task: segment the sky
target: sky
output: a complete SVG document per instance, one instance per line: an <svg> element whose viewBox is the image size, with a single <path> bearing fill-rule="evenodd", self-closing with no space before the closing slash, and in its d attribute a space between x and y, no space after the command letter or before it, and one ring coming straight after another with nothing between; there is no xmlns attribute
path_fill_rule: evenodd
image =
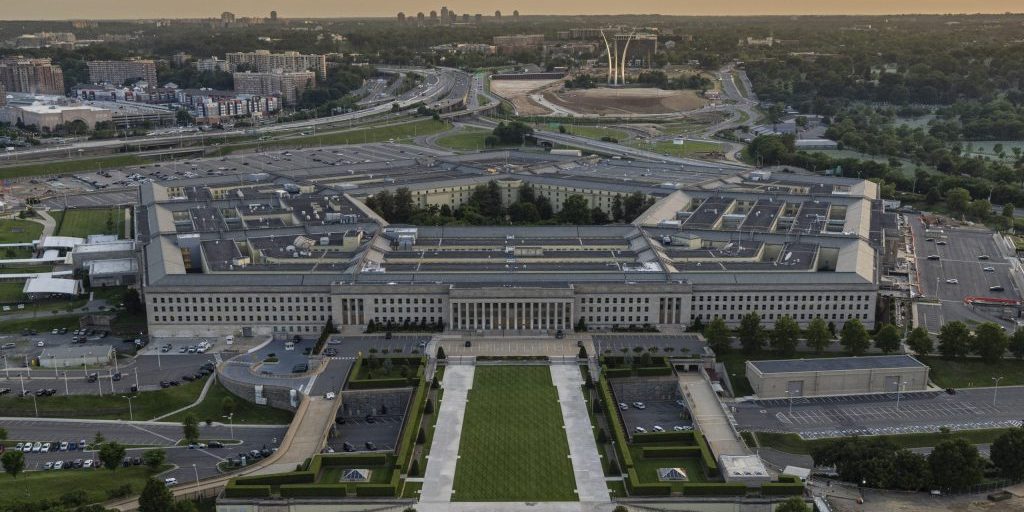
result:
<svg viewBox="0 0 1024 512"><path fill-rule="evenodd" d="M205 18L218 16L223 11L230 11L239 16L268 16L271 10L277 10L280 17L340 17L393 16L401 10L408 15L421 11L439 10L443 4L461 14L465 12L489 15L499 9L506 15L517 9L523 14L654 14L677 15L766 15L833 14L972 13L1024 12L1024 3L1020 0L731 0L724 2L701 0L633 0L629 2L604 0L453 0L446 3L421 1L377 0L372 2L349 0L149 0L140 1L118 0L0 0L0 20L30 19Z"/></svg>

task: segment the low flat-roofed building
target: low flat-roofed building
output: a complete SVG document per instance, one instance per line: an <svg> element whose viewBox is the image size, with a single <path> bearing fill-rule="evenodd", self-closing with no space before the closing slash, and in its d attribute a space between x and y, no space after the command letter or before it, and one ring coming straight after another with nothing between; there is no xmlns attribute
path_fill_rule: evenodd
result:
<svg viewBox="0 0 1024 512"><path fill-rule="evenodd" d="M752 361L746 362L746 375L757 396L764 399L777 398L878 393L891 393L899 391L924 391L928 384L928 367L910 355L883 355L871 356Z"/></svg>
<svg viewBox="0 0 1024 512"><path fill-rule="evenodd" d="M85 240L77 237L57 236L46 236L40 241L40 249L58 249L69 250L85 242Z"/></svg>
<svg viewBox="0 0 1024 512"><path fill-rule="evenodd" d="M726 482L733 483L743 483L751 487L755 487L767 482L771 481L771 476L758 455L723 455L719 457L719 461L721 472Z"/></svg>
<svg viewBox="0 0 1024 512"><path fill-rule="evenodd" d="M39 366L46 368L82 367L84 365L103 365L108 364L114 359L114 349L111 345L97 346L88 346L66 345L46 348L39 356Z"/></svg>
<svg viewBox="0 0 1024 512"><path fill-rule="evenodd" d="M126 258L122 259L115 259L91 261L87 264L90 286L94 287L121 286L134 284L137 280L138 268L137 261L133 258Z"/></svg>
<svg viewBox="0 0 1024 512"><path fill-rule="evenodd" d="M82 293L82 285L80 280L55 278L48 276L42 276L27 279L22 292L32 300L54 297L73 297Z"/></svg>
<svg viewBox="0 0 1024 512"><path fill-rule="evenodd" d="M74 247L71 254L75 269L83 268L90 262L100 260L123 259L130 258L134 255L135 249L135 242L131 240L120 240L112 242L92 243L80 244Z"/></svg>

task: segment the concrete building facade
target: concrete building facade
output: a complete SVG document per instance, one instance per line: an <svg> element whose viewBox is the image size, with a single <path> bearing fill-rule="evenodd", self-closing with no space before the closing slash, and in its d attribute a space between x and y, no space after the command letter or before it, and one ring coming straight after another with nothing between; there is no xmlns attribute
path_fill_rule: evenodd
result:
<svg viewBox="0 0 1024 512"><path fill-rule="evenodd" d="M0 60L0 80L7 92L16 92L46 95L64 95L65 87L62 67L52 64L50 58L36 58L32 59L18 58L7 58Z"/></svg>
<svg viewBox="0 0 1024 512"><path fill-rule="evenodd" d="M750 361L746 362L746 375L757 396L763 399L877 393L890 393L927 390L929 367L909 355L886 355L854 357L820 358L792 360Z"/></svg>
<svg viewBox="0 0 1024 512"><path fill-rule="evenodd" d="M294 105L305 90L312 89L316 84L316 73L309 71L299 71L297 72L255 72L234 73L234 88L236 93L258 96L279 96L284 105Z"/></svg>
<svg viewBox="0 0 1024 512"><path fill-rule="evenodd" d="M290 72L314 71L319 79L325 79L327 73L326 56L318 54L301 54L295 51L289 51L281 53L272 53L266 50L257 50L253 52L235 52L226 54L224 63L226 63L225 70L232 72L238 70L239 66L247 66L250 71L265 73L277 71Z"/></svg>
<svg viewBox="0 0 1024 512"><path fill-rule="evenodd" d="M157 85L156 64L151 60L120 60L116 61L88 61L89 79L91 83L109 83L119 87L127 81L142 80L146 82L149 89L155 89Z"/></svg>

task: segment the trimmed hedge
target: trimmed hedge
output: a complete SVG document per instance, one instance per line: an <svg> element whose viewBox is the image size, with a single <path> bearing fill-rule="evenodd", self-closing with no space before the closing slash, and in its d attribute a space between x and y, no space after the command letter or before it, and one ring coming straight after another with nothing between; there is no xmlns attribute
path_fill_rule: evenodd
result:
<svg viewBox="0 0 1024 512"><path fill-rule="evenodd" d="M687 483L683 485L683 494L690 496L739 496L746 495L748 490L747 485L740 483Z"/></svg>
<svg viewBox="0 0 1024 512"><path fill-rule="evenodd" d="M403 429L399 437L399 444L396 453L397 457L396 466L403 470L407 470L411 464L412 455L415 445L416 437L419 431L424 409L424 405L427 397L428 383L422 377L422 367L421 365L420 379L409 405L409 409Z"/></svg>
<svg viewBox="0 0 1024 512"><path fill-rule="evenodd" d="M317 475L312 471L297 471L293 472L268 475L241 477L234 479L235 485L244 486L274 485L314 483Z"/></svg>
<svg viewBox="0 0 1024 512"><path fill-rule="evenodd" d="M363 497L393 497L396 495L396 491L395 487L388 484L364 484L356 486L356 496Z"/></svg>
<svg viewBox="0 0 1024 512"><path fill-rule="evenodd" d="M348 388L352 390L379 389L390 388L396 388L409 387L415 384L415 379L411 377L409 378L368 379L364 380L352 380L348 382Z"/></svg>
<svg viewBox="0 0 1024 512"><path fill-rule="evenodd" d="M642 456L645 458L696 458L701 457L701 449L697 446L674 446L670 447L642 447Z"/></svg>
<svg viewBox="0 0 1024 512"><path fill-rule="evenodd" d="M777 482L769 482L761 485L761 493L764 495L802 495L804 491L804 487L803 483Z"/></svg>
<svg viewBox="0 0 1024 512"><path fill-rule="evenodd" d="M697 446L695 431L673 431L669 432L659 432L637 433L633 435L633 443L636 444L672 442L677 442L692 446Z"/></svg>
<svg viewBox="0 0 1024 512"><path fill-rule="evenodd" d="M698 447L700 448L705 471L708 476L715 476L719 474L717 461L712 453L708 444L703 435L698 432L694 431L693 434Z"/></svg>
<svg viewBox="0 0 1024 512"><path fill-rule="evenodd" d="M281 497L347 497L347 484L336 484L287 484L279 487Z"/></svg>
<svg viewBox="0 0 1024 512"><path fill-rule="evenodd" d="M598 384L599 391L606 410L609 411L608 420L611 426L613 437L616 443L615 445L621 465L620 470L624 472L635 466L628 448L628 442L621 419L619 409L613 404L616 404L613 394L605 376L601 375Z"/></svg>
<svg viewBox="0 0 1024 512"><path fill-rule="evenodd" d="M325 467L350 466L360 465L371 466L382 466L387 464L387 455L383 453L368 453L355 455L341 454L319 455L314 457L314 464L321 464Z"/></svg>
<svg viewBox="0 0 1024 512"><path fill-rule="evenodd" d="M632 376L632 369L628 368L609 368L606 366L602 365L602 375L606 378L621 378L628 377Z"/></svg>
<svg viewBox="0 0 1024 512"><path fill-rule="evenodd" d="M225 486L224 495L227 498L263 498L271 496L271 485L237 485L232 481Z"/></svg>
<svg viewBox="0 0 1024 512"><path fill-rule="evenodd" d="M426 361L425 357L387 357L375 358L379 360L388 359L396 366L416 366L416 371L414 375L406 378L359 379L358 376L367 356L360 356L351 368L347 382L348 389L356 390L369 389L412 387L422 378Z"/></svg>
<svg viewBox="0 0 1024 512"><path fill-rule="evenodd" d="M648 367L636 368L636 376L657 376L672 375L673 371L670 366L663 366L661 367Z"/></svg>

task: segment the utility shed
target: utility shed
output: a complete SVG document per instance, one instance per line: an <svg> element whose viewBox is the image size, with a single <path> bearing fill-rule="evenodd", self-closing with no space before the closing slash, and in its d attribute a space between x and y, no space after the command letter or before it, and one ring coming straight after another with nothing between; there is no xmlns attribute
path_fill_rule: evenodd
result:
<svg viewBox="0 0 1024 512"><path fill-rule="evenodd" d="M882 355L873 356L752 361L746 362L746 375L757 396L764 399L778 398L879 393L893 393L899 391L922 391L927 388L929 367L909 355Z"/></svg>

